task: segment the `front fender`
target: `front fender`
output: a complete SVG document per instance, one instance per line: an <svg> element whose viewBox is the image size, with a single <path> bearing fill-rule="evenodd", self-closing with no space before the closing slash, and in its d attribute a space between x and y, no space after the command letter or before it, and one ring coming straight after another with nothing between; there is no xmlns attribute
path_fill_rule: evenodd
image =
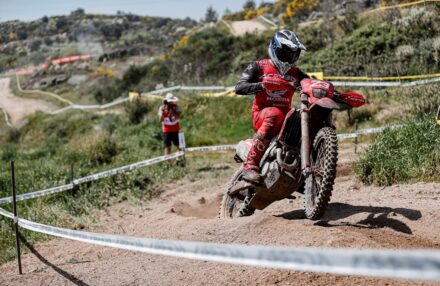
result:
<svg viewBox="0 0 440 286"><path fill-rule="evenodd" d="M341 109L341 106L332 99L327 97L323 97L325 98L318 99L311 105L310 109L313 109L316 105L330 110L337 109L337 110Z"/></svg>

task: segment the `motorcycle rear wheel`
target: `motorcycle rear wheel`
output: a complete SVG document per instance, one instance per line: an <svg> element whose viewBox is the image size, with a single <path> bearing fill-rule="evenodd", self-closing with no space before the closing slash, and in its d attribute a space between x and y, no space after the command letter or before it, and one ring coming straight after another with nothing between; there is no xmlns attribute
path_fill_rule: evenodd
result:
<svg viewBox="0 0 440 286"><path fill-rule="evenodd" d="M323 127L317 134L313 143L313 148L311 154L311 162L312 174L306 178L305 185L304 207L305 215L308 219L317 220L323 216L330 200L336 175L338 152L337 136L335 130L329 127Z"/></svg>
<svg viewBox="0 0 440 286"><path fill-rule="evenodd" d="M235 217L239 211L242 204L243 204L243 200L241 200L236 196L232 197L227 193L228 191L237 181L241 179L243 172L243 165L241 165L239 169L233 174L224 194L220 206L219 214L219 218L224 219L231 219Z"/></svg>

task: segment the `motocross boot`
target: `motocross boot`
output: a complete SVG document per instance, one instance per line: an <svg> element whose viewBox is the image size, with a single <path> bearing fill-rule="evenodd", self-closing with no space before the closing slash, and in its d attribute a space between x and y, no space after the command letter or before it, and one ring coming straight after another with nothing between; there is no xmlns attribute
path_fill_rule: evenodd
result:
<svg viewBox="0 0 440 286"><path fill-rule="evenodd" d="M235 215L238 217L250 216L250 215L254 214L255 210L255 208L254 208L249 205L252 198L255 193L254 191L248 190L247 194L237 214Z"/></svg>
<svg viewBox="0 0 440 286"><path fill-rule="evenodd" d="M248 154L246 162L244 164L243 179L246 181L259 184L262 180L262 177L259 172L259 164L262 157L270 142L270 140L265 139L257 134L256 134L253 140L253 142Z"/></svg>

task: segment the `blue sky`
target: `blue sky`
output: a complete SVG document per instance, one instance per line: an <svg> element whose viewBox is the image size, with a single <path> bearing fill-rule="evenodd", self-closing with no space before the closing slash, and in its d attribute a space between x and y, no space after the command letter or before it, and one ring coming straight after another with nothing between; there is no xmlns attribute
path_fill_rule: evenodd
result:
<svg viewBox="0 0 440 286"><path fill-rule="evenodd" d="M221 15L227 8L233 11L237 11L241 9L246 0L112 0L110 1L102 0L6 0L0 0L0 22L17 19L24 21L28 21L40 18L45 15L50 16L68 14L73 10L79 8L83 8L86 12L93 13L114 14L119 10L126 12L131 12L135 14L149 16L159 16L175 18L181 18L190 17L197 20L203 18L207 8L212 5L217 12ZM275 0L264 1L267 2L275 2ZM259 5L261 0L255 1Z"/></svg>

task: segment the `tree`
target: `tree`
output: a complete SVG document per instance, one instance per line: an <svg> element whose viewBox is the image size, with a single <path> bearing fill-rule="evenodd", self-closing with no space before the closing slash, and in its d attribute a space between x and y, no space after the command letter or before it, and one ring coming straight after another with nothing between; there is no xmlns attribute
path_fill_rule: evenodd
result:
<svg viewBox="0 0 440 286"><path fill-rule="evenodd" d="M85 10L83 8L79 8L73 11L71 11L71 16L81 16L85 14Z"/></svg>
<svg viewBox="0 0 440 286"><path fill-rule="evenodd" d="M206 12L205 17L203 21L204 23L208 23L217 22L218 18L218 13L214 10L212 6L209 6Z"/></svg>
<svg viewBox="0 0 440 286"><path fill-rule="evenodd" d="M37 39L33 41L28 45L29 49L31 52L38 51L42 43L41 40Z"/></svg>
<svg viewBox="0 0 440 286"><path fill-rule="evenodd" d="M256 7L255 1L253 0L248 0L248 2L247 0L243 6L243 9L248 10L254 10Z"/></svg>

